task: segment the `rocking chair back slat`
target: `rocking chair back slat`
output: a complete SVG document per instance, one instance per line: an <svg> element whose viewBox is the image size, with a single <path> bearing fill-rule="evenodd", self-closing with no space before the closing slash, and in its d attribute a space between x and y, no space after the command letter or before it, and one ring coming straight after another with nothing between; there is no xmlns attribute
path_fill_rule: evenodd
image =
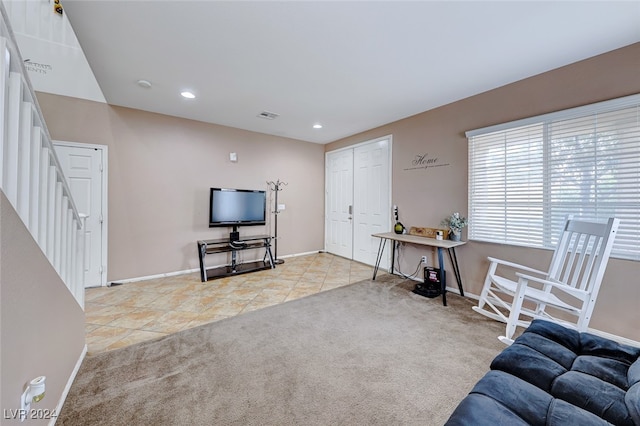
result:
<svg viewBox="0 0 640 426"><path fill-rule="evenodd" d="M580 284L577 288L582 290L587 291L589 287L589 283L593 274L594 269L600 248L602 240L602 237L598 237L594 236L592 244L593 249L589 256L588 262L585 268L584 278L582 279Z"/></svg>

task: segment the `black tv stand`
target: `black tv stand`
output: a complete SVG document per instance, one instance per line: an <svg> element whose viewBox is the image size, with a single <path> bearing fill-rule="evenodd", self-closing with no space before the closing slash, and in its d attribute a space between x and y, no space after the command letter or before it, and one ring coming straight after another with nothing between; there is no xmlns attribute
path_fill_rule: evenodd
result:
<svg viewBox="0 0 640 426"><path fill-rule="evenodd" d="M275 268L275 263L271 251L271 237L266 235L257 235L259 236L243 237L233 241L229 239L201 240L197 241L199 260L201 275L201 281L205 282L209 280L262 270ZM236 262L236 251L262 248L265 250L264 256L262 261L239 263ZM231 263L220 267L206 267L205 262L206 255L218 253L226 253L231 251Z"/></svg>

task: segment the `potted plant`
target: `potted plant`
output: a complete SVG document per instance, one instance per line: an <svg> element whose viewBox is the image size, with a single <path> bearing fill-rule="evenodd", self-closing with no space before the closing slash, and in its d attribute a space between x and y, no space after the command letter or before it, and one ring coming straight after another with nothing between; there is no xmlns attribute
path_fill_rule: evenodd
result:
<svg viewBox="0 0 640 426"><path fill-rule="evenodd" d="M450 231L449 234L449 239L455 241L460 241L461 234L462 228L466 227L468 223L467 218L463 217L457 212L454 212L450 217L446 218L442 221L441 225L448 227Z"/></svg>

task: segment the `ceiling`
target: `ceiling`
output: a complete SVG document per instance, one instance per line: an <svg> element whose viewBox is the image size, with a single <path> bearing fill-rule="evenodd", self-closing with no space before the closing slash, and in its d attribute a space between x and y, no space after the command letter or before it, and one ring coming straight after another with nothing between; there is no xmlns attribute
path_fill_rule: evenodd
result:
<svg viewBox="0 0 640 426"><path fill-rule="evenodd" d="M640 41L640 1L468 1L279 1L165 1L63 0L64 8L107 103L317 143L326 143L367 130L525 78ZM280 116L272 120L257 117L265 110ZM184 89L194 92L196 99L185 99L179 95ZM147 89L136 84L141 78L153 84ZM311 128L320 122L322 129Z"/></svg>

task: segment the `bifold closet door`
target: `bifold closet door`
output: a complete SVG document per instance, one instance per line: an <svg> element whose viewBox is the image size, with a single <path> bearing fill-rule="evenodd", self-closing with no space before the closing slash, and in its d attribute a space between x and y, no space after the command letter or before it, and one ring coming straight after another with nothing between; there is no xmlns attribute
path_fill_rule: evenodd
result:
<svg viewBox="0 0 640 426"><path fill-rule="evenodd" d="M371 265L375 263L379 240L373 238L370 234L389 231L391 226L390 171L391 167L390 148L390 138L388 137L361 144L355 147L326 153L326 201L325 248L327 252ZM383 256L380 267L388 268L390 256Z"/></svg>

